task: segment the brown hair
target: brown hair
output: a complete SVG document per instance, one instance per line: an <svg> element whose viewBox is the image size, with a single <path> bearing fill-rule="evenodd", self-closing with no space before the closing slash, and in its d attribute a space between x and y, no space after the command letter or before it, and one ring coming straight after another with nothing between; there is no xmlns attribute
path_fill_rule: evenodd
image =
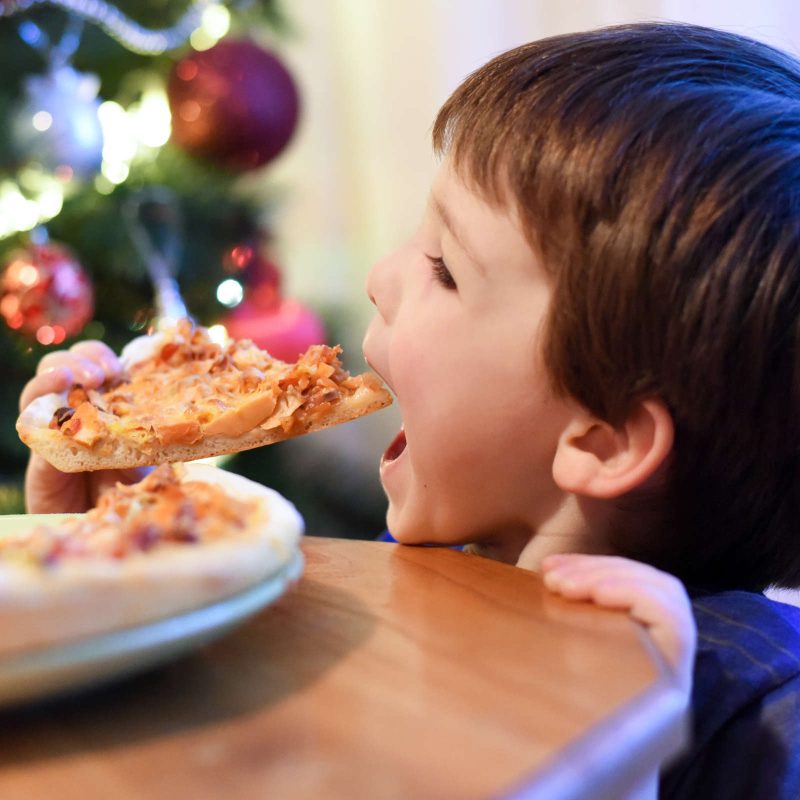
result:
<svg viewBox="0 0 800 800"><path fill-rule="evenodd" d="M637 524L638 514L621 514L615 542L620 552L671 571L693 586L761 589L768 585L800 586L800 108L800 64L786 54L746 38L696 26L646 23L549 38L504 53L470 76L442 107L432 132L436 151L450 153L460 174L492 203L517 206L531 243L553 275L554 291L544 351L555 386L607 421L621 422L638 399L657 395L668 405L676 425L676 441L662 490L656 496L652 526ZM620 502L622 512L643 501L635 495Z"/></svg>

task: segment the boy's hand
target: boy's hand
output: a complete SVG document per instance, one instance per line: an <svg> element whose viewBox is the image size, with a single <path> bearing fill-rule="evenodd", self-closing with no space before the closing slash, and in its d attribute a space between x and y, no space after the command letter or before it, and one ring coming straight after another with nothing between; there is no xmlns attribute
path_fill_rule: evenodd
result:
<svg viewBox="0 0 800 800"><path fill-rule="evenodd" d="M552 591L570 599L591 601L601 606L627 610L632 617L646 627L652 638L672 669L680 687L687 695L691 689L696 638L696 629L689 600L681 582L673 576L642 563L619 557L569 554L547 556L542 563L544 584Z"/></svg>
<svg viewBox="0 0 800 800"><path fill-rule="evenodd" d="M82 512L93 506L101 490L118 482L131 483L141 478L144 473L140 470L116 470L82 473L62 473L36 454L31 452L25 479L26 510L30 513ZM78 382L87 388L97 388L107 380L118 377L122 370L119 360L110 348L98 341L85 341L75 345L67 351L55 351L44 356L38 364L36 376L27 383L20 396L20 412L35 398L45 394L63 391Z"/></svg>

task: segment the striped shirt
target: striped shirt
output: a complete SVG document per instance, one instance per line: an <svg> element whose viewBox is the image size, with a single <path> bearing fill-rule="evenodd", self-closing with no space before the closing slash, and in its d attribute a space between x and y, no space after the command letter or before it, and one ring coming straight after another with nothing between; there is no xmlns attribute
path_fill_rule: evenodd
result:
<svg viewBox="0 0 800 800"><path fill-rule="evenodd" d="M699 634L692 701L693 733L688 751L661 776L661 800L800 800L800 608L771 600L760 594L740 590L693 596L693 610Z"/></svg>

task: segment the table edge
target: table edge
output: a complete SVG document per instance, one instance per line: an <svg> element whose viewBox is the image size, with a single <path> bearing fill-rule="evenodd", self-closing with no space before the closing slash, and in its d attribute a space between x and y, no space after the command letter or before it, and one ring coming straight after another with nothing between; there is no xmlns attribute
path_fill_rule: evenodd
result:
<svg viewBox="0 0 800 800"><path fill-rule="evenodd" d="M640 640L657 667L659 675L656 681L610 716L605 718L580 737L561 749L556 756L518 783L516 787L503 795L503 800L586 800L586 786L592 786L592 800L618 800L628 796L650 776L681 753L689 738L689 710L687 696L677 686L663 658L643 629L639 626Z"/></svg>

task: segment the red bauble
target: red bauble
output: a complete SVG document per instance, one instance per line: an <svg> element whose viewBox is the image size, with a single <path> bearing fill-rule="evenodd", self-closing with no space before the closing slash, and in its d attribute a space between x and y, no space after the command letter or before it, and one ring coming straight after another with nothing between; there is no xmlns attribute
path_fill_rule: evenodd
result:
<svg viewBox="0 0 800 800"><path fill-rule="evenodd" d="M92 283L72 251L62 245L48 243L29 247L12 255L0 278L0 312L10 328L32 337L44 345L59 344L67 337L78 334L92 317L94 308Z"/></svg>
<svg viewBox="0 0 800 800"><path fill-rule="evenodd" d="M249 170L263 165L275 157L289 141L296 127L299 110L299 97L293 78L276 56L247 40L224 40L208 50L193 53L176 64L168 80L168 95L172 116L172 139L190 154L204 158L232 170Z"/></svg>
<svg viewBox="0 0 800 800"><path fill-rule="evenodd" d="M324 324L317 314L294 300L282 299L269 310L263 310L247 299L234 310L228 318L223 321L230 336L236 339L250 339L260 347L266 350L274 357L287 362L293 362L312 345L325 342Z"/></svg>

